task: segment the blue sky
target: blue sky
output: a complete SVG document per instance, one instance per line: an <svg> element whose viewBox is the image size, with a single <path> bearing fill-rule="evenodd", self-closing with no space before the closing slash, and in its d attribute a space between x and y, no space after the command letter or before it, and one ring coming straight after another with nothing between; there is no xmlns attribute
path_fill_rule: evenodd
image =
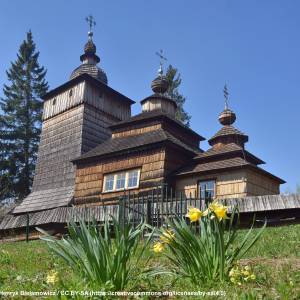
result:
<svg viewBox="0 0 300 300"><path fill-rule="evenodd" d="M40 61L48 70L47 79L52 89L67 81L72 70L80 64L79 57L83 50L83 46L87 39L87 25L83 18L92 13L97 22L94 38L101 61L100 65L108 75L109 85L137 102L133 108L133 114L140 112L139 101L151 93L150 84L156 73L158 66L158 59L154 54L158 49L163 49L170 63L179 69L183 80L180 90L187 98L185 108L192 116L192 128L208 139L221 127L216 118L224 107L223 86L226 81L230 94L230 106L237 114L236 127L249 135L248 150L268 163L263 167L287 181L281 191L294 191L297 183L300 183L300 140L299 136L300 124L300 38L299 34L300 22L300 1L267 0L263 1L199 1L159 0L93 1L32 1L1 0L0 5L0 33L1 38L0 57L0 96L6 79L5 71L16 58L17 50L27 31L31 29L40 54ZM203 142L202 147L207 150L207 143Z"/></svg>

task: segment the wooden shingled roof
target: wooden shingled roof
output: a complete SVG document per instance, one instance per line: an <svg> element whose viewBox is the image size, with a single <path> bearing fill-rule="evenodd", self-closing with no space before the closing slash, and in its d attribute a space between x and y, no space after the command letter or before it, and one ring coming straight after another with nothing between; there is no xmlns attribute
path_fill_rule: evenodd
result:
<svg viewBox="0 0 300 300"><path fill-rule="evenodd" d="M246 168L250 168L256 171L272 178L276 180L282 184L286 182L278 177L272 174L252 163L244 158L237 156L238 157L226 158L205 162L206 161L194 162L184 167L177 171L174 175L177 176L183 176L193 174L210 173L228 170L233 169Z"/></svg>
<svg viewBox="0 0 300 300"><path fill-rule="evenodd" d="M93 149L89 151L73 161L74 162L82 161L83 160L97 157L106 156L111 154L115 154L119 152L130 151L134 149L159 143L165 142L169 142L182 148L194 154L195 155L199 154L201 150L198 148L193 148L187 145L178 139L168 132L162 129L158 129L153 131L147 132L140 135L129 136L125 137L111 138L105 141Z"/></svg>
<svg viewBox="0 0 300 300"><path fill-rule="evenodd" d="M196 132L189 128L172 116L168 114L162 112L158 110L153 110L155 111L143 112L132 117L126 120L122 121L110 126L110 130L111 128L113 132L114 131L120 128L123 128L128 125L143 123L146 121L162 119L166 121L166 122L170 122L176 125L177 125L177 127L186 132L193 135L193 136L198 137L199 141L202 141L206 139L200 135Z"/></svg>
<svg viewBox="0 0 300 300"><path fill-rule="evenodd" d="M243 137L245 138L245 142L248 141L248 136L233 126L231 125L226 125L222 127L214 136L209 139L209 141L211 141L219 137L230 135L244 136Z"/></svg>
<svg viewBox="0 0 300 300"><path fill-rule="evenodd" d="M29 226L40 226L44 224L51 224L56 223L65 224L72 220L78 221L80 218L90 222L94 219L97 221L103 221L105 216L111 216L118 217L119 209L119 205L109 205L107 206L77 207L60 207L39 212L34 212L29 214ZM235 205L237 205L241 214L246 213L267 212L271 211L275 212L295 210L300 210L300 194L294 194L290 195L273 195L257 196L219 200L229 207L229 213ZM15 228L22 228L26 227L27 219L27 214L21 215L6 215L0 224L0 230L9 230ZM185 204L182 209L184 214L186 213L187 206ZM146 210L147 205L145 202L144 209ZM172 207L174 204L172 201L171 203ZM139 211L143 208L140 206Z"/></svg>
<svg viewBox="0 0 300 300"><path fill-rule="evenodd" d="M94 219L97 221L104 221L104 217L111 216L111 215L117 217L118 215L119 205L110 205L105 207L101 206L95 206L86 208L82 207L58 207L53 209L37 212L33 212L28 214L29 218L29 226L38 226L46 224L51 224L55 223L66 224L72 220L77 221L81 218L87 221L91 221ZM5 216L0 225L0 230L5 230L15 228L21 228L26 226L27 222L27 214L17 215L9 215L9 214Z"/></svg>
<svg viewBox="0 0 300 300"><path fill-rule="evenodd" d="M250 163L245 160L244 159L239 157L234 157L236 158L225 159L214 161L198 163L191 164L183 168L174 175L178 176L185 175L193 173L199 173L211 171L217 171L230 168L238 168L246 165L250 165Z"/></svg>
<svg viewBox="0 0 300 300"><path fill-rule="evenodd" d="M34 211L38 211L43 210L69 205L72 199L74 187L70 186L68 187L64 187L45 190L35 191L29 194L13 211L14 214L31 212Z"/></svg>
<svg viewBox="0 0 300 300"><path fill-rule="evenodd" d="M213 147L202 153L201 153L194 158L194 160L205 160L206 158L210 158L214 157L215 158L226 155L226 154L235 153L242 153L243 157L247 156L248 159L249 157L253 163L258 164L265 164L265 162L251 153L246 150L241 146L237 144L233 143L228 144L218 148Z"/></svg>
<svg viewBox="0 0 300 300"><path fill-rule="evenodd" d="M287 195L282 194L278 195L274 195L252 196L242 198L220 199L225 205L229 207L229 213L233 207L237 205L241 213L256 212L273 211L291 209L300 209L300 194L289 194Z"/></svg>

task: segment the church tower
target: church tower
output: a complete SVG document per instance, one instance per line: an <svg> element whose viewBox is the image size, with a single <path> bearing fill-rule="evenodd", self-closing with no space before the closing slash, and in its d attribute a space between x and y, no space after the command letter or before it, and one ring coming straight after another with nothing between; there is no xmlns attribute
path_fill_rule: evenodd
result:
<svg viewBox="0 0 300 300"><path fill-rule="evenodd" d="M107 77L104 71L96 65L101 61L96 52L96 47L93 41L93 34L92 30L93 20L89 17L90 29L88 36L88 40L84 47L84 52L80 57L81 65L72 72L69 81L47 93L43 98L44 102L42 131L39 145L38 156L32 192L20 205L16 207L13 213L17 214L38 211L67 205L71 203L73 196L75 181L75 167L71 161L109 138L111 134L109 127L117 122L127 120L131 115L131 105L135 102L109 87Z"/></svg>

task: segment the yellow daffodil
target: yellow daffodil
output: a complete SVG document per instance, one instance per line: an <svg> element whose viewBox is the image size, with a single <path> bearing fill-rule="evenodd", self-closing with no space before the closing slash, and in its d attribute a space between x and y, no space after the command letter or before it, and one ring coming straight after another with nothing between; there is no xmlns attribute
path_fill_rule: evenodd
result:
<svg viewBox="0 0 300 300"><path fill-rule="evenodd" d="M216 201L213 201L209 206L209 210L213 212L215 212L214 213L220 222L223 219L229 218L227 216L227 208L228 207L224 206Z"/></svg>
<svg viewBox="0 0 300 300"><path fill-rule="evenodd" d="M223 206L221 207L220 207L214 210L214 212L219 221L222 221L220 220L228 218L227 215L227 207Z"/></svg>
<svg viewBox="0 0 300 300"><path fill-rule="evenodd" d="M252 280L255 280L256 278L255 274L251 274L250 277Z"/></svg>
<svg viewBox="0 0 300 300"><path fill-rule="evenodd" d="M213 212L213 211L221 206L221 204L216 200L214 201L213 202L209 204L209 208L208 209Z"/></svg>
<svg viewBox="0 0 300 300"><path fill-rule="evenodd" d="M159 253L163 251L164 250L164 246L163 243L159 242L156 242L153 247L153 251L156 253Z"/></svg>
<svg viewBox="0 0 300 300"><path fill-rule="evenodd" d="M202 211L197 208L191 207L188 212L186 216L187 217L189 218L191 222L195 222L199 220L202 216L203 215Z"/></svg>
<svg viewBox="0 0 300 300"><path fill-rule="evenodd" d="M161 241L165 243L169 243L170 241L174 239L175 235L171 230L165 230L160 237Z"/></svg>
<svg viewBox="0 0 300 300"><path fill-rule="evenodd" d="M59 278L58 277L58 272L55 271L54 270L50 271L47 275L47 279L46 282L49 284L56 284L54 283L58 282Z"/></svg>

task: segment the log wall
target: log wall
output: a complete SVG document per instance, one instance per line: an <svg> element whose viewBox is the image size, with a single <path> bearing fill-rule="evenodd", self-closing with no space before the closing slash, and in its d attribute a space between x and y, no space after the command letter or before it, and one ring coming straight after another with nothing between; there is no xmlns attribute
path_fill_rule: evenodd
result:
<svg viewBox="0 0 300 300"><path fill-rule="evenodd" d="M75 174L75 166L69 161L80 155L82 146L81 142L83 119L84 106L81 105L64 112L54 117L44 121L42 127L42 132L40 141L33 185L33 191L69 186L74 184Z"/></svg>
<svg viewBox="0 0 300 300"><path fill-rule="evenodd" d="M247 195L249 196L268 195L272 195L279 194L280 192L280 186L278 182L273 179L262 174L257 173L251 170L247 170L246 172L247 182Z"/></svg>
<svg viewBox="0 0 300 300"><path fill-rule="evenodd" d="M48 99L44 102L43 119L44 120L48 119L77 106L84 102L105 113L116 118L116 120L125 120L129 118L131 114L131 109L129 104L121 99L117 97L113 97L109 94L96 87L89 82L83 81L72 87Z"/></svg>
<svg viewBox="0 0 300 300"><path fill-rule="evenodd" d="M278 182L271 178L265 175L258 173L254 171L244 169L246 170L234 170L226 172L214 173L206 175L193 175L186 177L176 179L175 185L177 190L184 191L188 198L191 194L194 198L198 191L198 182L204 180L216 180L216 198L239 198L248 196L271 195L280 194L280 186Z"/></svg>
<svg viewBox="0 0 300 300"><path fill-rule="evenodd" d="M104 93L99 89L87 82L80 82L75 86L45 101L44 105L43 122L33 186L33 191L51 189L68 186L73 186L75 183L75 167L70 161L93 148L110 137L111 131L107 127L130 116L130 104L127 103L117 98L115 99L109 94Z"/></svg>
<svg viewBox="0 0 300 300"><path fill-rule="evenodd" d="M165 151L164 147L159 147L136 153L129 154L125 156L116 156L112 158L107 158L97 162L96 161L89 164L79 165L77 166L76 177L76 183L74 199L76 204L78 205L90 203L96 203L103 200L110 199L118 197L124 193L123 191L115 192L102 193L103 187L103 179L105 174L107 174L130 169L141 168L139 188L131 190L131 193L136 193L148 190L156 186L160 183L164 181Z"/></svg>
<svg viewBox="0 0 300 300"><path fill-rule="evenodd" d="M184 192L187 197L197 197L198 193L198 182L204 180L216 180L216 188L215 192L216 194L216 198L231 198L246 197L246 175L245 171L237 170L236 171L226 172L221 172L212 174L202 175L192 175L188 177L180 178L176 179L175 186L176 190Z"/></svg>

